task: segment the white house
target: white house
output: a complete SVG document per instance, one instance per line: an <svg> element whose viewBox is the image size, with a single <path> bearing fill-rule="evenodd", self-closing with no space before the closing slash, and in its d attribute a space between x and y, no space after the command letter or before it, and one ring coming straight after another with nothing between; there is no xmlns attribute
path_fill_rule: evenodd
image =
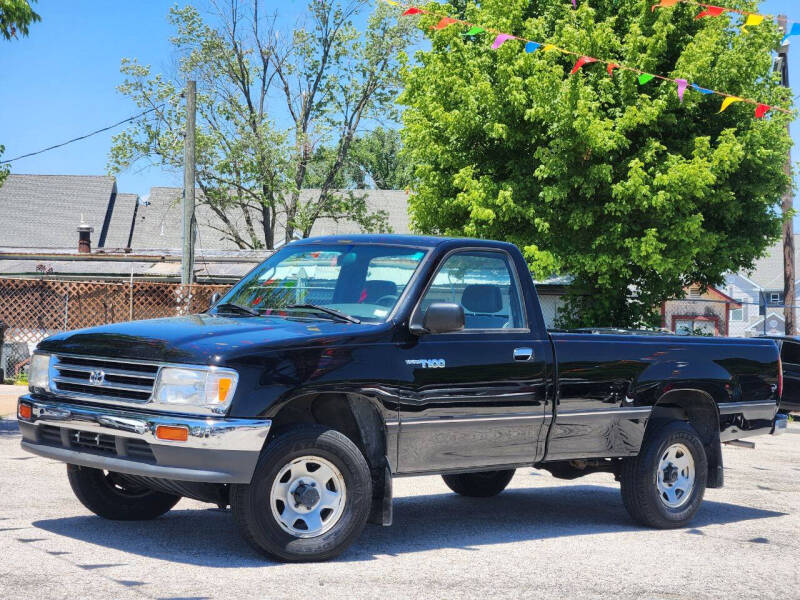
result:
<svg viewBox="0 0 800 600"><path fill-rule="evenodd" d="M725 286L720 289L731 297L741 303L741 308L731 310L729 317L729 335L737 337L750 337L767 334L775 335L784 333L784 290L783 245L781 240L769 249L768 254L757 261L754 269L750 272L731 273L725 277ZM800 304L800 293L797 293L791 304L795 307L795 323L800 313L797 309ZM796 264L800 265L800 256L798 252L796 235L795 252ZM800 279L796 283L796 292L800 292Z"/></svg>

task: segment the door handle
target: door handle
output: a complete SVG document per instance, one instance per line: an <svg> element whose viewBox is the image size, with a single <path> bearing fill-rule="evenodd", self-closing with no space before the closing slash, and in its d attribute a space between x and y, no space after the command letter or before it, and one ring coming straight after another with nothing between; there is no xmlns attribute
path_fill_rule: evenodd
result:
<svg viewBox="0 0 800 600"><path fill-rule="evenodd" d="M515 361L528 361L532 359L534 355L532 348L522 347L524 348L516 348L513 352L513 357Z"/></svg>

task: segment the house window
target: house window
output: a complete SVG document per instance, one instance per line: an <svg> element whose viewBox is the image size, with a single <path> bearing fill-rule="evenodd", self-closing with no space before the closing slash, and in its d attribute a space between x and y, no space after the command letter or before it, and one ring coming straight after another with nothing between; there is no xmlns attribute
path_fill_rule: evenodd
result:
<svg viewBox="0 0 800 600"><path fill-rule="evenodd" d="M732 309L730 312L730 322L740 322L744 320L743 309L744 308Z"/></svg>
<svg viewBox="0 0 800 600"><path fill-rule="evenodd" d="M712 317L677 316L673 316L673 332L679 335L704 335L713 336L718 334L718 326L717 319Z"/></svg>
<svg viewBox="0 0 800 600"><path fill-rule="evenodd" d="M784 303L784 293L781 291L769 291L764 293L767 297L767 301L768 305L773 306L782 306Z"/></svg>
<svg viewBox="0 0 800 600"><path fill-rule="evenodd" d="M746 299L742 298L736 298L737 302L742 303L742 307L738 308L731 309L730 312L729 318L731 322L741 322L746 321L748 317L746 309Z"/></svg>

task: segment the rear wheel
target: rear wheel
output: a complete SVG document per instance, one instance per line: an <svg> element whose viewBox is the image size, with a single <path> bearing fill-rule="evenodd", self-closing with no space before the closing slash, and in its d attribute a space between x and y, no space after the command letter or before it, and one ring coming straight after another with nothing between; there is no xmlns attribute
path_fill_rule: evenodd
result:
<svg viewBox="0 0 800 600"><path fill-rule="evenodd" d="M662 529L683 527L689 523L699 508L706 488L708 469L707 459L702 442L694 428L688 422L674 421L666 424L648 435L639 455L624 460L621 472L621 491L624 504L630 515L641 524Z"/></svg>
<svg viewBox="0 0 800 600"><path fill-rule="evenodd" d="M69 481L73 491L82 504L92 512L104 518L114 520L150 520L162 515L175 506L181 497L153 490L131 482L123 474L69 464L67 470Z"/></svg>
<svg viewBox="0 0 800 600"><path fill-rule="evenodd" d="M358 537L365 526L371 505L372 487L369 467L362 453L354 443L341 433L319 426L302 426L291 430L269 442L262 454L250 484L233 485L231 491L231 506L234 517L243 536L254 548L277 560L295 562L319 561L333 558L342 552Z"/></svg>
<svg viewBox="0 0 800 600"><path fill-rule="evenodd" d="M461 495L471 497L489 497L497 495L505 489L511 480L515 472L515 469L504 470L443 475L443 479L447 486L453 491Z"/></svg>

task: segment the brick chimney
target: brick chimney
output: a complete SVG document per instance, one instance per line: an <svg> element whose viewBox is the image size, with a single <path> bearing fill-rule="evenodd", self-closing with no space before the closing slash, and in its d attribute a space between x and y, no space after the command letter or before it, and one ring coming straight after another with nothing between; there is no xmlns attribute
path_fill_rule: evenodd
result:
<svg viewBox="0 0 800 600"><path fill-rule="evenodd" d="M93 227L86 223L83 214L81 214L81 222L77 229L79 234L78 249L78 253L91 253L91 234L93 231Z"/></svg>

